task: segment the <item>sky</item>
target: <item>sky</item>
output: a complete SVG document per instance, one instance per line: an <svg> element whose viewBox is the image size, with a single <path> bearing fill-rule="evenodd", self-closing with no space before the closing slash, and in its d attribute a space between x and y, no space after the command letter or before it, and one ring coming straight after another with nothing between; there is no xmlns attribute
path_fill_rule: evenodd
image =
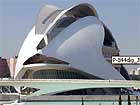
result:
<svg viewBox="0 0 140 105"><path fill-rule="evenodd" d="M110 30L112 33L117 42L118 46L120 50L120 55L140 55L140 0L0 0L0 56L3 57L7 58L9 57L13 57L18 54L19 51L22 44L28 33L35 23L40 9L45 5L48 4L57 6L63 9L68 8L74 5L81 3L89 3L95 7L100 18ZM128 65L130 66L125 66L129 69L134 68L140 66L138 65Z"/></svg>

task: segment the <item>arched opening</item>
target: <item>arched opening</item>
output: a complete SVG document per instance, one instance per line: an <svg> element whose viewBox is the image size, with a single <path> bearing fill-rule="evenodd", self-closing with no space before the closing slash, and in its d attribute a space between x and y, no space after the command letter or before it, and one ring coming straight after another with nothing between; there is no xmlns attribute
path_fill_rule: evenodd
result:
<svg viewBox="0 0 140 105"><path fill-rule="evenodd" d="M47 36L48 38L48 42L49 42L54 38L63 30L71 24L76 21L76 18L70 17L64 17L60 19L59 20L55 26L52 30L48 32Z"/></svg>
<svg viewBox="0 0 140 105"><path fill-rule="evenodd" d="M33 79L89 79L89 78L79 73L73 71L67 70L54 70L56 69L49 70L45 69L47 70L40 70L33 73L32 76Z"/></svg>
<svg viewBox="0 0 140 105"><path fill-rule="evenodd" d="M23 65L34 64L42 63L53 64L70 64L66 62L52 57L48 57L44 55L38 54L35 55L31 57L23 63L25 64Z"/></svg>
<svg viewBox="0 0 140 105"><path fill-rule="evenodd" d="M82 71L71 67L69 65L61 64L49 64L51 65L47 64L49 65L42 67L44 66L38 66L38 68L34 67L28 68L24 74L22 78L26 79L30 79L28 78L33 79L99 79L99 80L103 79L96 76Z"/></svg>
<svg viewBox="0 0 140 105"><path fill-rule="evenodd" d="M81 18L83 18L87 16L96 16L98 18L96 11L91 5L87 4L81 4L69 10L60 17L56 23L55 26L52 27L48 33L46 33L48 38L48 42L49 42L54 38L62 31L67 27L77 20ZM53 19L49 19L52 18L51 16L48 20L52 20ZM55 12L54 14L56 14Z"/></svg>
<svg viewBox="0 0 140 105"><path fill-rule="evenodd" d="M56 68L49 68L37 70L31 70L25 71L28 73L25 73L26 77L26 78L35 79L97 79L101 80L102 79L98 77L82 71L72 68L71 68L67 66L67 68L62 67L60 66L59 68L59 66Z"/></svg>

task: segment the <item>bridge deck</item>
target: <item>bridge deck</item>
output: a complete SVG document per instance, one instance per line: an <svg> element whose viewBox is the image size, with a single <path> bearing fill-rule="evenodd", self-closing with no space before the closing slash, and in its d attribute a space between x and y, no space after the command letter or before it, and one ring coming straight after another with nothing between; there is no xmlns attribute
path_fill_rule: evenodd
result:
<svg viewBox="0 0 140 105"><path fill-rule="evenodd" d="M136 88L140 88L140 81L135 81L119 80L91 80L75 79L22 79L18 80L0 80L0 86L10 86L21 87L19 86L31 87L40 89L39 91L34 94L38 94L37 95L41 94L55 92L71 90L79 89L90 88L126 88L131 87Z"/></svg>

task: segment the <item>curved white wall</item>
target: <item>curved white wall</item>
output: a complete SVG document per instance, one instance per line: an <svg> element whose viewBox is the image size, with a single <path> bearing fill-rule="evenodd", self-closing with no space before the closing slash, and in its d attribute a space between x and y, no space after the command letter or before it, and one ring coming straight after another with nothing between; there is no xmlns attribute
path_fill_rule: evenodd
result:
<svg viewBox="0 0 140 105"><path fill-rule="evenodd" d="M19 52L16 66L15 73L14 77L16 78L19 72L23 67L23 63L29 58L34 55L38 53L37 49L36 48L37 46L44 36L42 35L35 35L35 27L33 27L31 31L29 33L22 46L20 52Z"/></svg>
<svg viewBox="0 0 140 105"><path fill-rule="evenodd" d="M54 57L56 58L70 63L71 66L78 69L86 72L101 78L106 79L123 79L123 78L118 71L113 68L111 64L108 63L105 59L102 54L102 49L104 37L104 30L103 25L97 18L92 16L89 16L78 20L69 26L61 32L49 43L47 47L43 49L43 52L48 56Z"/></svg>

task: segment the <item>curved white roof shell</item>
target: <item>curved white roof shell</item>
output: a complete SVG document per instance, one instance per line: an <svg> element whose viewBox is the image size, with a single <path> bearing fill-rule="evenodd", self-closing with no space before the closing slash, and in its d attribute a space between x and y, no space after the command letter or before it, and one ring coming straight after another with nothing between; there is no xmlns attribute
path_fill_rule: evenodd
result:
<svg viewBox="0 0 140 105"><path fill-rule="evenodd" d="M87 16L78 19L63 30L54 38L49 42L46 39L46 47L41 49L43 54L47 56L56 58L69 63L71 67L75 68L79 70L83 71L101 78L104 79L124 79L118 71L113 68L111 64L108 63L105 59L102 54L102 50L103 42L105 36L103 24L98 18L98 16L95 9L90 5L85 3L86 4L81 4L67 9L62 11L62 9L60 12L57 7L50 6L46 6L40 14L36 26L34 26L25 40L23 44L19 53L17 63L16 65L15 78L20 78L20 74L22 73L23 63L28 59L34 55L41 52L36 48L44 37L44 39L48 38L47 34L52 30L62 17L68 16L72 14L74 14L74 12L82 12L79 10L83 10L89 8L92 12ZM54 17L52 13L56 11L59 11ZM50 21L46 20L44 20L48 18L46 17L51 17ZM49 13L44 11L49 11L46 9L50 9ZM41 21L45 21L45 23L39 22Z"/></svg>

